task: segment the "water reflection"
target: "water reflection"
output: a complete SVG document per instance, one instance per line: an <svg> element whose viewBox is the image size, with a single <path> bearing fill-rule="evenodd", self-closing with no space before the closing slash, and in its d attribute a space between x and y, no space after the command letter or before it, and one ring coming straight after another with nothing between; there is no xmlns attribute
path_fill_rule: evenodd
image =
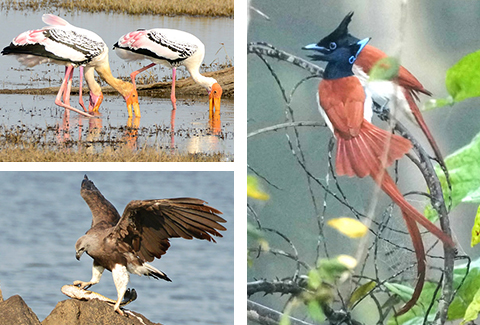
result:
<svg viewBox="0 0 480 325"><path fill-rule="evenodd" d="M222 128L222 123L220 110L211 110L208 115L208 119L194 122L194 127L190 129L184 127L182 119L178 130L175 126L177 114L182 118L185 114L183 105L176 110L176 105L171 104L169 120L171 124L153 129L149 128L148 119L139 117L127 117L126 121L117 127L113 128L108 123L110 119L110 113L92 112L94 118L86 118L68 110L64 111L61 119L57 119L55 123L55 136L57 144L67 144L80 147L80 143L87 144L87 152L94 153L104 149L105 145L124 146L132 150L137 150L145 144L145 138L155 137L161 148L168 149L173 153L177 151L187 151L191 153L207 152L211 153L215 152L228 151L228 146L224 145L228 138L226 128Z"/></svg>

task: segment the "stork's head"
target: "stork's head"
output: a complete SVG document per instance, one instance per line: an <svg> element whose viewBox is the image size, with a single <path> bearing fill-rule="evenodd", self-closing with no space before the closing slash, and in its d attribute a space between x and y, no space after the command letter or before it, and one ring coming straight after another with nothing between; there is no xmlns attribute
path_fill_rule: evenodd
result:
<svg viewBox="0 0 480 325"><path fill-rule="evenodd" d="M222 93L223 91L220 85L215 81L211 87L209 89L209 108L210 112L214 111L218 114L220 112L221 100Z"/></svg>
<svg viewBox="0 0 480 325"><path fill-rule="evenodd" d="M132 117L132 107L136 118L137 117L141 117L139 106L138 95L136 88L136 87L129 83L126 83L132 86L130 92L129 92L125 95L124 96L125 101L126 101L128 112L129 117Z"/></svg>
<svg viewBox="0 0 480 325"><path fill-rule="evenodd" d="M89 106L88 111L91 112L99 112L99 108L103 100L103 93L99 92L101 93L98 95L94 94L91 90L90 92L89 101Z"/></svg>

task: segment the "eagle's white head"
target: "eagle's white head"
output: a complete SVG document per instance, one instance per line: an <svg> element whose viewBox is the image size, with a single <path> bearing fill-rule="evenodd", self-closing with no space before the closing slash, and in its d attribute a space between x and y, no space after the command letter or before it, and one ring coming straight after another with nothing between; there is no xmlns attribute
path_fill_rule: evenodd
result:
<svg viewBox="0 0 480 325"><path fill-rule="evenodd" d="M91 245L91 236L84 235L78 239L75 246L76 252L76 258L78 261L83 254L83 253L88 252Z"/></svg>

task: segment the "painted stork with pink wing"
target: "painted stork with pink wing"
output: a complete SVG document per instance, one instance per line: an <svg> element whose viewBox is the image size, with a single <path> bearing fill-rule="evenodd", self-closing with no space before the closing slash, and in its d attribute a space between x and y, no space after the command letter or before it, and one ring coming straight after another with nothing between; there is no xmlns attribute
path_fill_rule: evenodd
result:
<svg viewBox="0 0 480 325"><path fill-rule="evenodd" d="M176 108L175 86L176 72L176 68L183 65L188 71L195 82L207 89L209 96L209 107L211 115L213 111L219 112L222 92L222 88L214 78L206 77L199 73L199 69L203 61L205 53L205 45L195 36L187 32L171 29L158 28L149 30L141 29L129 33L121 37L114 45L114 49L118 56L126 61L148 59L154 62L130 74L132 82L135 86L135 76L157 64L161 64L172 68L172 78L171 99L174 109Z"/></svg>
<svg viewBox="0 0 480 325"><path fill-rule="evenodd" d="M44 63L52 63L66 66L65 75L61 86L55 100L55 104L88 117L94 116L87 113L82 98L82 76L84 75L90 90L89 112L94 112L98 110L103 98L100 85L94 80L94 70L103 79L123 96L127 104L129 116L132 116L132 107L136 116L140 116L138 97L135 87L130 82L125 82L112 76L108 58L108 48L102 38L91 31L71 25L63 19L57 16L45 13L42 17L43 22L49 25L40 29L27 31L14 38L10 45L4 48L1 53L5 55L15 55L19 62L29 67ZM77 66L80 71L80 95L79 102L84 111L78 110L69 104L73 72Z"/></svg>

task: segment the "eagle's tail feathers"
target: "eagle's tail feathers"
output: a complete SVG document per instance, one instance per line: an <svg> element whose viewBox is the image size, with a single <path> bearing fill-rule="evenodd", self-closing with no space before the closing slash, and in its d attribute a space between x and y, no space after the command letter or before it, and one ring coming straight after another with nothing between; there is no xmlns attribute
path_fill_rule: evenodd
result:
<svg viewBox="0 0 480 325"><path fill-rule="evenodd" d="M143 266L146 270L147 271L143 274L149 276L150 276L156 279L162 279L171 282L171 280L166 274L152 266L147 263L144 263Z"/></svg>

